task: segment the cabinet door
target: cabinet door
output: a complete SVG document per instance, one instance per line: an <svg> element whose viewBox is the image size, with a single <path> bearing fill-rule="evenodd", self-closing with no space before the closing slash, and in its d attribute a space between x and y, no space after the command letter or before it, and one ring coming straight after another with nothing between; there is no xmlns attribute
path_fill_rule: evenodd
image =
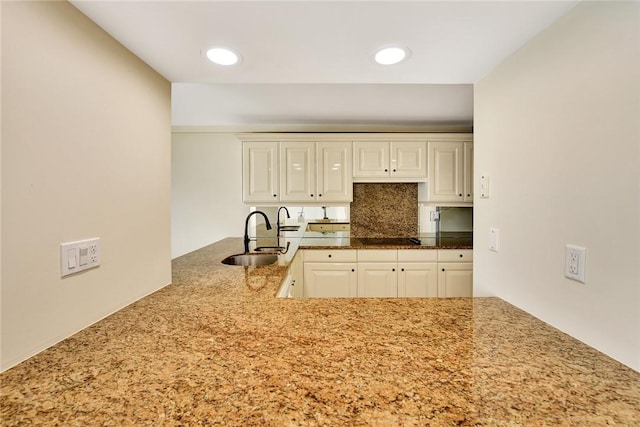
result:
<svg viewBox="0 0 640 427"><path fill-rule="evenodd" d="M307 202L316 200L316 159L315 142L280 142L281 183L280 196L280 201L297 202Z"/></svg>
<svg viewBox="0 0 640 427"><path fill-rule="evenodd" d="M397 297L398 293L396 263L380 263L358 262L358 297Z"/></svg>
<svg viewBox="0 0 640 427"><path fill-rule="evenodd" d="M472 263L438 263L438 297L473 297L473 274Z"/></svg>
<svg viewBox="0 0 640 427"><path fill-rule="evenodd" d="M391 142L391 176L396 177L427 178L427 146L426 141L411 141L395 142Z"/></svg>
<svg viewBox="0 0 640 427"><path fill-rule="evenodd" d="M276 202L279 200L278 193L278 178L279 174L278 165L278 142L243 142L243 202Z"/></svg>
<svg viewBox="0 0 640 427"><path fill-rule="evenodd" d="M353 147L354 158L353 177L389 177L389 165L390 151L389 142L385 141L355 141Z"/></svg>
<svg viewBox="0 0 640 427"><path fill-rule="evenodd" d="M350 142L317 142L318 169L317 180L317 202L350 202L353 200L352 169L352 150Z"/></svg>
<svg viewBox="0 0 640 427"><path fill-rule="evenodd" d="M462 143L446 142L429 142L429 192L428 197L429 201L460 202L464 200L463 195L463 147Z"/></svg>
<svg viewBox="0 0 640 427"><path fill-rule="evenodd" d="M307 298L312 298L357 297L357 263L310 263L304 262L303 296Z"/></svg>
<svg viewBox="0 0 640 427"><path fill-rule="evenodd" d="M464 142L464 202L472 202L473 200L474 183L473 176L473 163L474 159L473 146L473 142Z"/></svg>
<svg viewBox="0 0 640 427"><path fill-rule="evenodd" d="M438 274L437 263L433 262L429 263L398 263L398 297L438 297Z"/></svg>

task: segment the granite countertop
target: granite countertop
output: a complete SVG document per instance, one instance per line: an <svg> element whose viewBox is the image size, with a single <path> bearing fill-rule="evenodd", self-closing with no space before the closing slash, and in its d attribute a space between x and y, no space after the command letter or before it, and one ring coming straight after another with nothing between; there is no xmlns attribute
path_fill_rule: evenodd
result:
<svg viewBox="0 0 640 427"><path fill-rule="evenodd" d="M225 256L242 251L242 239L227 239L173 260L173 283L133 304L0 375L0 425L98 425L277 425L462 425L475 426L640 425L640 374L497 298L423 299L279 299L274 296L288 267L279 264L262 267L232 267L219 263Z"/></svg>

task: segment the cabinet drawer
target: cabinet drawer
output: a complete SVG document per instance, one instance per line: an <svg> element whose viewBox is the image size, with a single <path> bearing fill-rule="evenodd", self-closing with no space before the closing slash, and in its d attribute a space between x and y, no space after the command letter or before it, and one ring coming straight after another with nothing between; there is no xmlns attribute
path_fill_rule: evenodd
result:
<svg viewBox="0 0 640 427"><path fill-rule="evenodd" d="M473 250L467 249L469 250L438 250L438 262L468 262L473 260Z"/></svg>
<svg viewBox="0 0 640 427"><path fill-rule="evenodd" d="M323 250L319 249L317 250L305 250L304 255L304 262L330 262L334 263L343 262L357 262L357 255L356 250Z"/></svg>
<svg viewBox="0 0 640 427"><path fill-rule="evenodd" d="M309 223L307 227L308 232L309 231L322 232L330 232L334 231L333 225L331 224L310 223Z"/></svg>
<svg viewBox="0 0 640 427"><path fill-rule="evenodd" d="M397 257L398 262L436 262L438 259L438 250L410 249L408 250L398 250Z"/></svg>
<svg viewBox="0 0 640 427"><path fill-rule="evenodd" d="M389 249L363 249L358 251L358 262L397 262L397 250Z"/></svg>
<svg viewBox="0 0 640 427"><path fill-rule="evenodd" d="M333 230L336 231L349 231L350 229L350 224L348 223L335 223L337 224L333 224Z"/></svg>

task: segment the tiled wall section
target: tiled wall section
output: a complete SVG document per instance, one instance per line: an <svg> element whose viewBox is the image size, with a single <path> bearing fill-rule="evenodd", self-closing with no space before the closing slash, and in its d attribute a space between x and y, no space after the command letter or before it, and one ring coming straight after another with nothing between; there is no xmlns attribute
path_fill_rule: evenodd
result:
<svg viewBox="0 0 640 427"><path fill-rule="evenodd" d="M408 237L418 235L418 188L416 183L379 184L375 183L355 183L354 188L354 197L350 207L351 221L351 235L358 237Z"/></svg>

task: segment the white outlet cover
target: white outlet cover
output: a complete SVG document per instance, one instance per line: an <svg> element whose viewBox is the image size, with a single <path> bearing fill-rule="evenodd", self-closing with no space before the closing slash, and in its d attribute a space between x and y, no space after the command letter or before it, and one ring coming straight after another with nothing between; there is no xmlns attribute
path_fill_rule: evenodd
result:
<svg viewBox="0 0 640 427"><path fill-rule="evenodd" d="M498 245L499 231L497 228L493 227L491 229L490 227L489 240L489 248L491 251L498 252Z"/></svg>
<svg viewBox="0 0 640 427"><path fill-rule="evenodd" d="M84 240L64 243L60 244L61 278L86 270L100 266L100 239L98 238Z"/></svg>
<svg viewBox="0 0 640 427"><path fill-rule="evenodd" d="M565 277L585 284L586 268L586 249L583 247L567 244L565 248Z"/></svg>

